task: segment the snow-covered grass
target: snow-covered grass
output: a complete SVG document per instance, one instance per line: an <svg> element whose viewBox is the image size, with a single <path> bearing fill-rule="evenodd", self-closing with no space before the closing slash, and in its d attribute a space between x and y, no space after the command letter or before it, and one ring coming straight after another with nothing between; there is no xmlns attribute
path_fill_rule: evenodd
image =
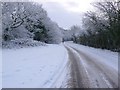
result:
<svg viewBox="0 0 120 90"><path fill-rule="evenodd" d="M31 47L27 48L15 49L5 49L1 50L2 52L2 56L1 54L2 60L2 72L0 72L0 76L2 73L2 87L5 88L43 88L58 87L56 88L63 87L68 87L66 86L67 78L68 80L69 76L67 76L69 71L68 64L68 55L67 51L63 45L62 44L56 45L52 44L48 44L44 46ZM95 59L105 63L107 65L114 68L116 70L118 70L118 53L116 52L112 52L108 50L96 49L94 48L81 45L75 44L72 42L65 42L65 45L67 45L77 49L78 50L79 50L86 54L90 55L90 57L94 57L98 59Z"/></svg>
<svg viewBox="0 0 120 90"><path fill-rule="evenodd" d="M2 89L2 49L0 47L0 89Z"/></svg>
<svg viewBox="0 0 120 90"><path fill-rule="evenodd" d="M60 86L65 79L62 77L59 83L59 86L57 83L57 86L54 85L59 77L61 73L64 73L63 77L64 75L65 77L65 73L67 72L61 72L66 70L63 70L66 68L68 57L67 52L63 45L61 44L59 45L51 45L35 47L28 48L14 49L3 49L2 56L3 63L2 80L2 87L5 88L43 88L56 87L60 87Z"/></svg>
<svg viewBox="0 0 120 90"><path fill-rule="evenodd" d="M78 44L75 44L71 42L66 42L64 43L74 48L76 48L76 49L81 51L85 53L91 55L89 56L94 57L98 59L99 59L99 61L103 62L107 65L108 65L118 71L118 53L117 52L113 52L109 50L98 49L86 46Z"/></svg>
<svg viewBox="0 0 120 90"><path fill-rule="evenodd" d="M20 48L29 47L42 46L44 46L46 44L44 43L30 39L25 39L27 38L23 39L18 39L7 41L3 41L2 44L2 48L9 49L7 48L11 49L15 48L13 49L17 48L16 49Z"/></svg>

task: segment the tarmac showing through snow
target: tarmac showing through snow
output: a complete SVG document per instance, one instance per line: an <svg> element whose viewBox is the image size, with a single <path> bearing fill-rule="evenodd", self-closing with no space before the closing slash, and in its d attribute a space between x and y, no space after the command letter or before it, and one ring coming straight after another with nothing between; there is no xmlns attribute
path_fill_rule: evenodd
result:
<svg viewBox="0 0 120 90"><path fill-rule="evenodd" d="M108 57L111 57L111 56L106 56L107 58L104 57L104 55L101 54L101 55L100 55L100 50L97 50L97 52L96 52L96 49L92 49L93 48L86 47L81 45L81 46L80 45L74 44L73 43L65 43L65 46L67 50L68 50L69 58L72 64L71 64L71 82L74 82L72 84L71 83L69 87L72 87L72 88L118 88L118 57L117 57L117 53L116 54L114 53L115 55L114 55L114 60L113 57L111 59L113 59L113 60L109 60ZM106 51L107 52L106 55L109 53L110 54L113 56L113 54L111 54L111 52L108 51ZM94 51L94 53L91 53L91 50L92 50L92 52ZM99 53L98 55L99 55L99 56L97 56L97 53ZM100 56L101 58L98 57ZM96 55L95 52L96 52ZM113 63L113 64L110 64ZM101 60L101 59L103 59ZM113 61L111 62L111 61ZM104 58L104 59L103 58ZM70 80L69 81L70 81Z"/></svg>

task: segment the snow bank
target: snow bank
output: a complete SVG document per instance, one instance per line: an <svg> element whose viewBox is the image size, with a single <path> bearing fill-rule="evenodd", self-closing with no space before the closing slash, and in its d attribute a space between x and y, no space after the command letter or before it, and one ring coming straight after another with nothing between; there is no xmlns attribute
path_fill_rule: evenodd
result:
<svg viewBox="0 0 120 90"><path fill-rule="evenodd" d="M56 86L52 84L58 83L56 82L58 78L58 77L65 67L66 66L68 57L67 52L63 45L62 44L60 45L53 45L43 46L27 48L17 49L16 50L10 49L8 50L4 49L2 53L3 59L3 66L2 79L3 77L2 83L2 87L5 88L48 88L52 86L56 87ZM64 79L63 77L62 79Z"/></svg>
<svg viewBox="0 0 120 90"><path fill-rule="evenodd" d="M2 49L0 47L0 90L2 87Z"/></svg>
<svg viewBox="0 0 120 90"><path fill-rule="evenodd" d="M40 46L44 46L46 44L44 43L30 39L23 38L25 39L17 39L9 41L3 41L2 46L2 47L7 49L10 48L8 49L17 48L30 47Z"/></svg>
<svg viewBox="0 0 120 90"><path fill-rule="evenodd" d="M104 64L108 65L118 71L118 53L117 52L113 52L108 50L98 49L86 46L81 45L79 44L75 44L71 42L66 42L64 43L74 48L76 48L76 49L81 51L85 53L90 55L91 56L96 58L100 61L106 63Z"/></svg>

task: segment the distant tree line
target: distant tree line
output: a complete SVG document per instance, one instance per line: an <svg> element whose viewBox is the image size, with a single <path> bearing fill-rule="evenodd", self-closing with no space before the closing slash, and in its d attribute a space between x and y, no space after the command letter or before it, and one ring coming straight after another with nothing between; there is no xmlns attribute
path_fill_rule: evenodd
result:
<svg viewBox="0 0 120 90"><path fill-rule="evenodd" d="M63 41L71 41L78 42L76 41L77 39L83 31L80 26L76 25L74 25L70 27L71 28L66 30L62 28L61 27Z"/></svg>
<svg viewBox="0 0 120 90"><path fill-rule="evenodd" d="M77 39L77 43L98 48L107 49L115 51L120 51L120 1L116 1L115 0L111 1L99 2L93 3L94 8L95 6L97 10L96 12L90 11L86 13L85 14L84 18L83 19L83 25L85 32L80 35Z"/></svg>

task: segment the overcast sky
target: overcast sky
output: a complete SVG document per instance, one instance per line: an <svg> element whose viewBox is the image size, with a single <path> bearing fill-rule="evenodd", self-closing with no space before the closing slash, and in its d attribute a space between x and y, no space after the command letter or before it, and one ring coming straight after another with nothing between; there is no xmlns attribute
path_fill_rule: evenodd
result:
<svg viewBox="0 0 120 90"><path fill-rule="evenodd" d="M42 4L44 9L48 12L48 16L54 21L57 23L58 23L59 26L64 28L67 29L71 27L73 25L81 25L81 23L82 13L90 9L91 5L89 4L94 0L33 0Z"/></svg>

